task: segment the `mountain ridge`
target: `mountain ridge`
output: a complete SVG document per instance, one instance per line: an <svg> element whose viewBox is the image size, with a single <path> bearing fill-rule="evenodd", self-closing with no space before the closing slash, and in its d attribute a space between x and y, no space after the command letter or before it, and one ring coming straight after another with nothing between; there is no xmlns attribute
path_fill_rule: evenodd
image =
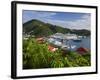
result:
<svg viewBox="0 0 100 80"><path fill-rule="evenodd" d="M51 35L55 33L61 33L66 34L67 33L71 33L84 36L89 36L90 35L90 31L85 29L78 30L74 29L64 28L61 26L55 25L48 23L46 23L42 21L35 19L31 19L33 20L28 21L23 24L23 31L25 34L29 34L37 36L47 36Z"/></svg>

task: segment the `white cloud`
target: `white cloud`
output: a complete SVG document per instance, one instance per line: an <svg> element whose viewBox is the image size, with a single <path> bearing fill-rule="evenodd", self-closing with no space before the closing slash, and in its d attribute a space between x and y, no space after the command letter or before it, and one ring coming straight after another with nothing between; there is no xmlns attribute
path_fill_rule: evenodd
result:
<svg viewBox="0 0 100 80"><path fill-rule="evenodd" d="M52 16L54 16L58 13L54 12L43 12L39 11L41 12L37 11L27 11L27 10L23 12L23 23L24 23L32 19L37 19L41 20L46 19L50 19L54 17Z"/></svg>
<svg viewBox="0 0 100 80"><path fill-rule="evenodd" d="M55 15L57 14L54 12L44 12L46 13L42 12L33 12L33 15L35 15L39 18L50 18Z"/></svg>
<svg viewBox="0 0 100 80"><path fill-rule="evenodd" d="M76 29L86 29L90 30L91 26L91 16L86 14L87 15L84 15L79 19L72 21L67 21L57 20L45 19L45 23L46 22L56 25L59 25L67 28Z"/></svg>
<svg viewBox="0 0 100 80"><path fill-rule="evenodd" d="M86 29L90 30L91 26L91 20L90 15L85 15L81 17L82 18L74 21L70 21L69 24L72 28L76 27L78 29Z"/></svg>

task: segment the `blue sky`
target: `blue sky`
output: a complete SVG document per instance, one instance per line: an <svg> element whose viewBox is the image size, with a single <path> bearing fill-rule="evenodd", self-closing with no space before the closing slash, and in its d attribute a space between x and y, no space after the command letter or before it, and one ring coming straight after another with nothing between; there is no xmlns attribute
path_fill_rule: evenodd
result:
<svg viewBox="0 0 100 80"><path fill-rule="evenodd" d="M82 13L68 12L53 12L39 11L25 10L23 10L23 12L22 19L24 24L26 22L33 19L37 19L47 23L51 23L52 24L61 26L66 28L75 29L86 29L90 30L91 24L91 17L90 13Z"/></svg>

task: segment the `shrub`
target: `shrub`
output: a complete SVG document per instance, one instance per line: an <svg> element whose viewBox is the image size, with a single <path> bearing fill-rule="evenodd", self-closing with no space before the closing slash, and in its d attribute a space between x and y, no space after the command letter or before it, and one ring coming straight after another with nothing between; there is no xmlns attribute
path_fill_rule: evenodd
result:
<svg viewBox="0 0 100 80"><path fill-rule="evenodd" d="M66 53L66 56L62 56L62 50L60 48L56 51L54 52L50 52L48 49L48 45L49 43L47 42L43 44L39 44L35 39L36 38L30 38L27 40L23 40L23 69L34 69L38 68L36 69L41 68L54 68L69 67L73 67L86 66L90 66L90 54L83 55L77 54L79 53L68 51L70 52Z"/></svg>

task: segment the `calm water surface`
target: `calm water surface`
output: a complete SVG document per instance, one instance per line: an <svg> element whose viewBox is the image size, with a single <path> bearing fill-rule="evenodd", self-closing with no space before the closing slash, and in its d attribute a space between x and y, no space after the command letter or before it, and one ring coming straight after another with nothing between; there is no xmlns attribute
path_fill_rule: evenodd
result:
<svg viewBox="0 0 100 80"><path fill-rule="evenodd" d="M66 41L65 42L66 45L77 46L71 50L76 50L77 48L82 47L90 49L91 47L91 43L90 45L91 41L90 37L86 37L88 38L81 38L82 41L76 42L72 40Z"/></svg>

